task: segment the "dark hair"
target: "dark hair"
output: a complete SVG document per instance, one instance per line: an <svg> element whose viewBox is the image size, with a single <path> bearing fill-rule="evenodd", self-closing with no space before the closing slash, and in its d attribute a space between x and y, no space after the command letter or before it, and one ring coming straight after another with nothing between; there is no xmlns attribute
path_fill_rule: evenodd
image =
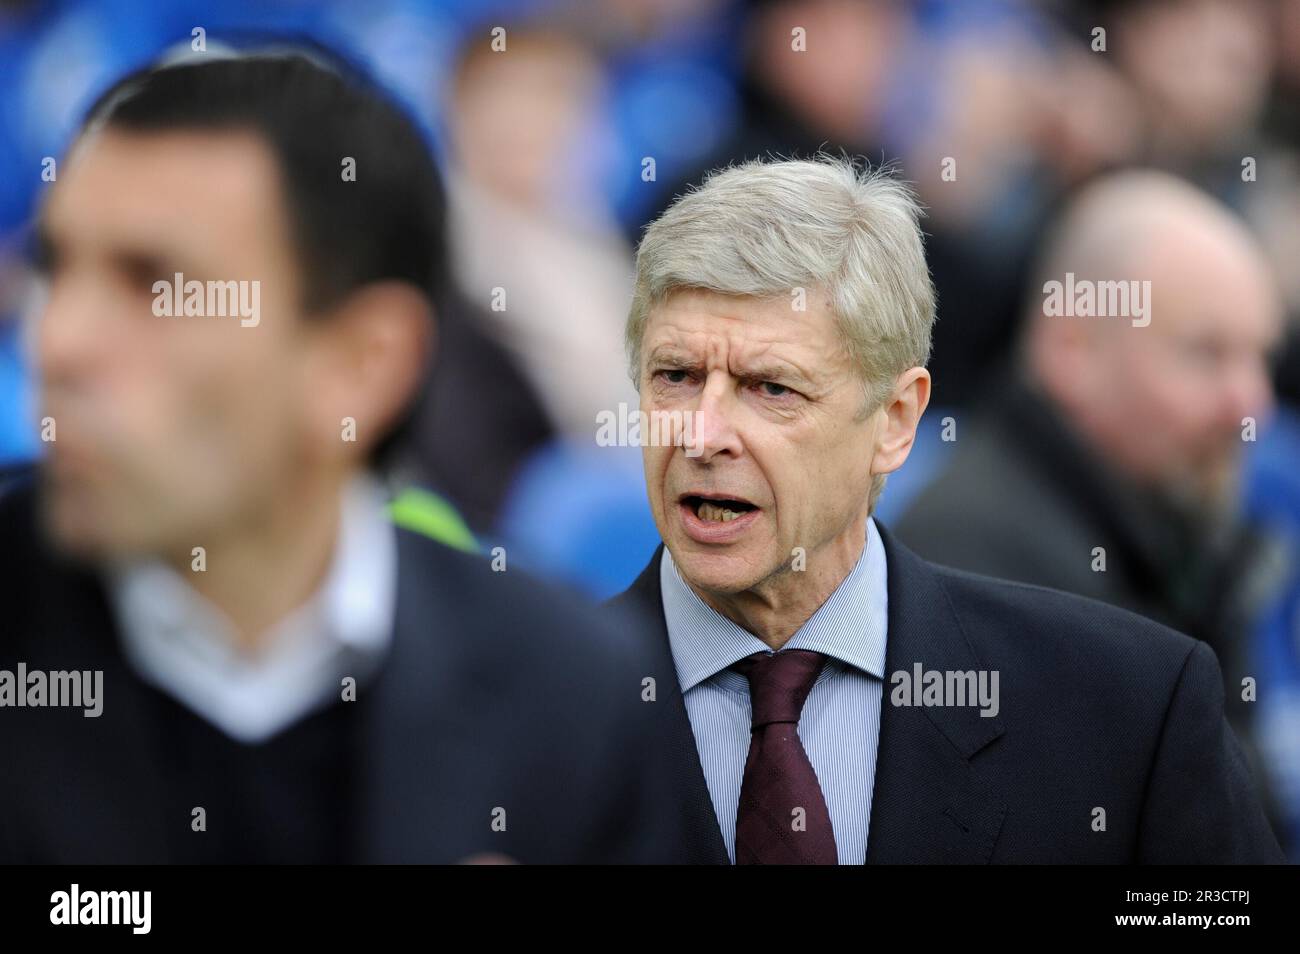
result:
<svg viewBox="0 0 1300 954"><path fill-rule="evenodd" d="M448 266L445 237L446 200L438 172L420 129L392 99L355 66L318 46L296 42L294 50L227 56L149 68L126 76L101 95L89 111L84 129L101 125L139 133L180 129L250 131L269 146L281 174L284 201L301 273L306 311L325 311L365 284L383 280L400 280L418 287L434 307L442 302ZM408 431L411 409L376 448L371 463L380 468L390 463ZM343 180L344 157L355 159L355 181Z"/></svg>

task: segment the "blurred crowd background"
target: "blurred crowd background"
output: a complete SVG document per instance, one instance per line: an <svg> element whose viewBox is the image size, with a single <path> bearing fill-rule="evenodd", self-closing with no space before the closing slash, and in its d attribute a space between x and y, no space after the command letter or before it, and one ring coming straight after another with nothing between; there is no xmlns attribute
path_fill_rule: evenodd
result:
<svg viewBox="0 0 1300 954"><path fill-rule="evenodd" d="M644 498L639 449L596 446L596 414L637 404L621 347L637 238L644 225L707 170L746 157L846 153L892 168L914 184L927 210L927 251L938 294L933 400L912 458L889 483L878 516L890 524L938 479L961 442L942 439L943 420L973 417L1015 364L1017 332L1043 294L1034 280L1036 258L1064 203L1098 175L1130 165L1165 170L1197 186L1238 213L1263 244L1284 305L1287 327L1268 366L1269 386L1246 410L1261 419L1257 440L1243 443L1237 504L1269 557L1224 622L1169 614L1176 625L1212 642L1224 662L1230 711L1264 777L1279 837L1300 861L1300 0L603 0L599 2L440 0L198 3L187 0L0 2L0 468L39 457L33 384L23 352L24 318L39 308L40 291L29 265L30 224L42 194L44 157L60 157L86 106L119 75L177 50L190 51L194 28L203 28L210 51L250 30L303 34L358 60L398 94L423 123L446 178L458 290L441 314L441 343L409 455L412 477L453 500L484 546L502 544L520 564L602 596L620 590L641 569L658 539ZM1257 679L1257 700L1237 706L1241 672ZM1245 561L1224 563L1205 587L1217 586ZM804 29L807 49L792 57L792 25ZM496 27L504 28L508 56L492 49Z"/></svg>

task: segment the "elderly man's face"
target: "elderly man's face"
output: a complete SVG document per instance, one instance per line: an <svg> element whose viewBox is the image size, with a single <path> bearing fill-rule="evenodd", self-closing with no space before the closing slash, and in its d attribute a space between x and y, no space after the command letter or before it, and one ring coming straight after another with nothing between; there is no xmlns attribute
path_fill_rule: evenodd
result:
<svg viewBox="0 0 1300 954"><path fill-rule="evenodd" d="M810 565L822 554L836 551L861 552L882 411L864 417L863 382L844 349L834 317L825 302L810 292L806 311L794 310L788 297L760 300L692 290L676 292L648 316L642 342L640 378L642 412L693 412L696 416L691 446L646 446L643 464L657 528L685 578L698 587L720 593L744 592L789 569L796 546L804 549Z"/></svg>

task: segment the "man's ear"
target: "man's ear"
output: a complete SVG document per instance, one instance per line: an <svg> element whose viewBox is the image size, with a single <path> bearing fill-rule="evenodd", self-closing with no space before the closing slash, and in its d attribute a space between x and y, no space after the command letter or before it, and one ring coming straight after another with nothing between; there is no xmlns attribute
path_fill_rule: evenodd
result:
<svg viewBox="0 0 1300 954"><path fill-rule="evenodd" d="M921 367L914 367L900 375L890 397L878 413L884 416L877 438L871 468L872 474L889 474L901 467L909 455L920 419L930 400L931 380L928 370Z"/></svg>
<svg viewBox="0 0 1300 954"><path fill-rule="evenodd" d="M367 458L384 434L400 419L416 395L435 339L434 316L428 300L416 287L401 281L376 282L358 289L328 314L318 317L309 399L323 443Z"/></svg>

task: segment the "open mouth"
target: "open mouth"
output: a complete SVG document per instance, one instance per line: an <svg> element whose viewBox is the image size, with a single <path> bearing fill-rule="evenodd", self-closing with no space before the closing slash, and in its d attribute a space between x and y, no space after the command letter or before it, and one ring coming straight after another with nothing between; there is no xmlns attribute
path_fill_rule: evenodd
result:
<svg viewBox="0 0 1300 954"><path fill-rule="evenodd" d="M757 509L754 505L746 501L732 498L708 497L689 495L682 499L683 504L691 508L700 520L708 522L725 523L736 519L747 513Z"/></svg>

